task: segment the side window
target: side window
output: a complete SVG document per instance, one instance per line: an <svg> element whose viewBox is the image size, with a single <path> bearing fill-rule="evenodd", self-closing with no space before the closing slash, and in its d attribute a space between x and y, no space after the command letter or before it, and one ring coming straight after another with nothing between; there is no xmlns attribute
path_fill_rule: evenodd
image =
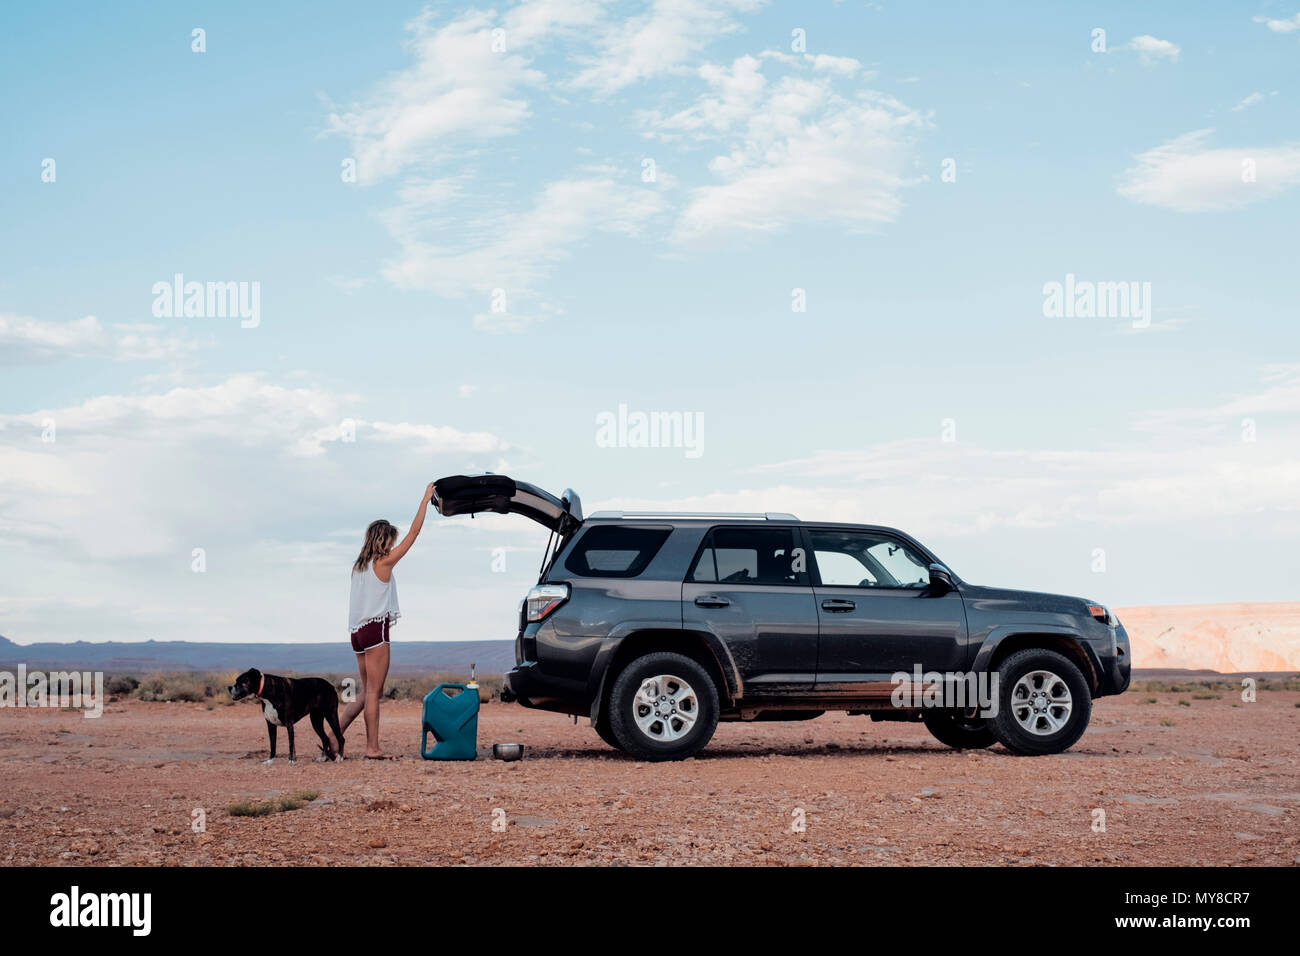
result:
<svg viewBox="0 0 1300 956"><path fill-rule="evenodd" d="M788 528L715 528L708 535L688 577L688 581L726 584L733 583L804 585L808 583L805 559L796 550L794 532Z"/></svg>
<svg viewBox="0 0 1300 956"><path fill-rule="evenodd" d="M573 574L591 577L634 577L642 572L670 534L670 529L611 526L598 526L590 529L580 538L565 562L565 568Z"/></svg>
<svg viewBox="0 0 1300 956"><path fill-rule="evenodd" d="M841 586L874 586L878 583L876 577L862 561L850 553L837 550L823 550L814 543L814 552L822 583L826 585Z"/></svg>
<svg viewBox="0 0 1300 956"><path fill-rule="evenodd" d="M822 586L860 587L925 588L929 582L928 560L902 542L887 536L870 532L813 530L809 533Z"/></svg>
<svg viewBox="0 0 1300 956"><path fill-rule="evenodd" d="M926 587L929 583L929 565L927 560L900 542L890 539L886 539L868 548L868 555L874 559L900 587Z"/></svg>

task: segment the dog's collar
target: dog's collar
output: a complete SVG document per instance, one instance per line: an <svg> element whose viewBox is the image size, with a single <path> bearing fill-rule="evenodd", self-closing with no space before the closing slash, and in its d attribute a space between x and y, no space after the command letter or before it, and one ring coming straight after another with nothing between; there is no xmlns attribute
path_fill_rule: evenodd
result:
<svg viewBox="0 0 1300 956"><path fill-rule="evenodd" d="M262 674L259 683L259 688L254 697L261 698L264 687L265 681L265 674Z"/></svg>

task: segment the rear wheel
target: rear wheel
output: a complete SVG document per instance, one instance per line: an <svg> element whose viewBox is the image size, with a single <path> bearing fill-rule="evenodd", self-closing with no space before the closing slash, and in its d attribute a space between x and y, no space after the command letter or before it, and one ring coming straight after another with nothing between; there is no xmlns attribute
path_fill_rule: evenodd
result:
<svg viewBox="0 0 1300 956"><path fill-rule="evenodd" d="M641 759L655 761L684 759L695 754L709 742L716 728L719 708L717 689L708 672L697 662L683 655L671 652L653 652L632 660L619 674L611 691L609 720L611 733L620 748Z"/></svg>
<svg viewBox="0 0 1300 956"><path fill-rule="evenodd" d="M997 740L988 725L988 721L978 716L969 717L958 711L935 709L928 709L923 712L923 720L927 728L935 738L945 745L958 749L982 749L990 746Z"/></svg>
<svg viewBox="0 0 1300 956"><path fill-rule="evenodd" d="M1040 649L1026 649L1009 655L999 666L998 713L989 723L997 741L1017 755L1041 755L1058 753L1069 748L1083 735L1090 719L1091 691L1079 668L1070 660L1057 652Z"/></svg>

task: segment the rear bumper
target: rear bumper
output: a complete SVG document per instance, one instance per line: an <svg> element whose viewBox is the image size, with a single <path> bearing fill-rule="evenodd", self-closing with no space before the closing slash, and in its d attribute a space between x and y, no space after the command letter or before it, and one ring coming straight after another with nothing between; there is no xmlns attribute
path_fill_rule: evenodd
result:
<svg viewBox="0 0 1300 956"><path fill-rule="evenodd" d="M572 686L570 682L548 676L541 670L536 662L522 661L504 676L502 702L517 702L525 707L575 715L587 715L590 704L583 699L583 694Z"/></svg>

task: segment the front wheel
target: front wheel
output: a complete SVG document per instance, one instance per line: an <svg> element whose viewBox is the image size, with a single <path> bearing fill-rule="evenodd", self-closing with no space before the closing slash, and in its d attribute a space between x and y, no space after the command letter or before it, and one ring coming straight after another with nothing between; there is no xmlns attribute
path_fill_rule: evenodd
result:
<svg viewBox="0 0 1300 956"><path fill-rule="evenodd" d="M679 760L692 756L708 743L716 729L719 709L717 689L708 672L697 662L683 655L670 652L653 652L632 660L619 674L611 691L609 720L611 733L620 747L633 756L650 761Z"/></svg>
<svg viewBox="0 0 1300 956"><path fill-rule="evenodd" d="M1026 649L1009 655L998 667L998 713L988 721L993 734L1004 747L1017 755L1042 755L1059 753L1069 748L1083 735L1090 719L1091 691L1078 667L1062 654L1042 649Z"/></svg>
<svg viewBox="0 0 1300 956"><path fill-rule="evenodd" d="M958 749L980 749L990 747L996 740L988 721L978 716L968 717L957 711L934 709L928 709L923 712L923 720L927 728L935 738L945 745Z"/></svg>

